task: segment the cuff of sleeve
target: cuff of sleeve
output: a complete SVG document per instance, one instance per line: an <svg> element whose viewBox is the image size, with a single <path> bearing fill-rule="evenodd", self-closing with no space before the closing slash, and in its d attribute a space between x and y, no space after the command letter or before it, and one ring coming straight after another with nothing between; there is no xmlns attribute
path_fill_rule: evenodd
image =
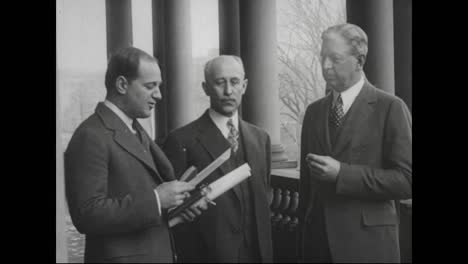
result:
<svg viewBox="0 0 468 264"><path fill-rule="evenodd" d="M336 193L344 195L359 195L364 193L364 189L363 178L364 177L363 172L360 166L345 163L341 163L340 173L339 171L338 178L336 188Z"/></svg>
<svg viewBox="0 0 468 264"><path fill-rule="evenodd" d="M161 205L158 193L155 189L154 192L156 197L158 208L159 216L163 215L162 214L161 207Z"/></svg>
<svg viewBox="0 0 468 264"><path fill-rule="evenodd" d="M340 170L337 176L336 189L336 193L339 194L345 194L352 191L349 189L356 183L353 183L354 179L353 179L351 171L351 167L350 165L343 162L341 162L340 165Z"/></svg>

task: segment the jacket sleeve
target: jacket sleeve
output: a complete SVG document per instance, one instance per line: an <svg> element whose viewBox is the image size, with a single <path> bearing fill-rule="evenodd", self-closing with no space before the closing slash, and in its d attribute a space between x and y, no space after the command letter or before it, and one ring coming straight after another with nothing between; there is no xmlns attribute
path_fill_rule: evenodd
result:
<svg viewBox="0 0 468 264"><path fill-rule="evenodd" d="M412 198L412 122L410 113L404 102L399 99L394 101L390 104L385 123L383 143L383 155L382 168L376 168L363 165L357 165L342 163L338 176L336 188L337 194L367 199L390 199L394 200L407 199Z"/></svg>
<svg viewBox="0 0 468 264"><path fill-rule="evenodd" d="M108 167L110 155L108 146L96 132L90 129L79 131L71 141L65 154L66 193L71 217L78 231L85 234L102 235L129 232L162 224L162 218L158 213L156 197L154 191L150 188L129 193L122 197L113 197L109 195L108 187L112 179L112 168Z"/></svg>

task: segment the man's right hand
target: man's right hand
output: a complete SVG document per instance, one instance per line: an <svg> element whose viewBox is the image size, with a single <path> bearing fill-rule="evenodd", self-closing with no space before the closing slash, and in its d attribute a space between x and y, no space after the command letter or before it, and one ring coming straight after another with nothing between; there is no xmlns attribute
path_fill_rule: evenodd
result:
<svg viewBox="0 0 468 264"><path fill-rule="evenodd" d="M187 196L187 192L192 190L196 187L186 182L182 182L176 180L169 182L165 182L156 187L156 190L158 194L162 209L166 209L181 205Z"/></svg>

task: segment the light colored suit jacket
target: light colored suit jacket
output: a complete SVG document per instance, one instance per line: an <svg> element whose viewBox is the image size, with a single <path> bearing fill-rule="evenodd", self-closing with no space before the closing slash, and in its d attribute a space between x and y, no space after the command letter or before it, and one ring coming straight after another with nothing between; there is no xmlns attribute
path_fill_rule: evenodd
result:
<svg viewBox="0 0 468 264"><path fill-rule="evenodd" d="M145 132L143 136L144 142L149 144L149 153L143 146L137 138L117 115L100 102L94 113L77 128L71 140L65 153L65 165L66 195L72 220L78 231L86 235L85 262L173 262L173 257L169 231L167 221L164 216L159 215L157 201L153 189L164 181L174 180L173 168L160 148L153 142Z"/></svg>
<svg viewBox="0 0 468 264"><path fill-rule="evenodd" d="M412 198L412 125L411 114L402 100L377 89L366 81L346 116L342 128L337 137L335 145L331 146L329 135L328 122L332 93L313 103L307 108L302 128L299 215L301 229L299 233L299 258L308 248L312 240L304 234L308 231L313 202L318 192L323 198L324 214L331 256L334 262L399 262L398 219L395 200ZM304 158L309 153L331 156L340 162L341 166L336 184L322 182L312 179Z"/></svg>

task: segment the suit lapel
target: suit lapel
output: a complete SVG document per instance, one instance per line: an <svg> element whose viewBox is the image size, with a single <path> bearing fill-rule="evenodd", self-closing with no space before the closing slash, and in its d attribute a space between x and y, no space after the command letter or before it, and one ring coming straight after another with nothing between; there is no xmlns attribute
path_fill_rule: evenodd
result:
<svg viewBox="0 0 468 264"><path fill-rule="evenodd" d="M157 174L158 178L162 181L170 181L175 180L174 171L174 170L171 163L170 162L167 157L157 144L150 140L150 151L153 157L154 163L161 173L162 174Z"/></svg>
<svg viewBox="0 0 468 264"><path fill-rule="evenodd" d="M99 103L96 108L96 112L100 117L104 124L107 128L114 131L114 141L118 144L129 153L136 158L150 169L153 173L158 174L151 156L149 152L144 152L144 148L137 138L128 128L120 118L107 107L103 103Z"/></svg>
<svg viewBox="0 0 468 264"><path fill-rule="evenodd" d="M361 128L363 123L373 111L372 103L376 101L376 96L369 83L366 81L364 85L353 103L346 116L344 121L343 126L337 137L337 139L332 151L332 156L337 157L344 150L345 150L350 143L357 130Z"/></svg>
<svg viewBox="0 0 468 264"><path fill-rule="evenodd" d="M210 155L213 161L221 155L226 150L231 147L228 141L224 137L209 116L208 111L206 111L204 115L200 119L200 125L199 127L200 131L199 140L202 145L207 151ZM227 163L223 163L219 168L221 171L223 176L230 172ZM240 203L241 195L238 185L237 187L232 188Z"/></svg>
<svg viewBox="0 0 468 264"><path fill-rule="evenodd" d="M319 108L320 113L317 114L317 120L312 123L316 124L315 127L317 137L317 141L321 150L327 155L331 154L332 150L331 143L329 135L329 129L328 125L329 111L332 100L332 93L329 93L325 99L321 103L323 104Z"/></svg>
<svg viewBox="0 0 468 264"><path fill-rule="evenodd" d="M261 190L265 187L263 187L262 179L260 173L256 171L258 167L255 164L259 164L258 157L264 157L259 150L265 147L259 144L259 140L253 134L247 123L239 118L239 125L242 137L244 151L246 160L251 168L251 172L250 181L248 181L251 190ZM254 207L259 203L255 202L257 198L261 197L258 192L252 191L254 199ZM240 199L240 192L238 196Z"/></svg>
<svg viewBox="0 0 468 264"><path fill-rule="evenodd" d="M213 162L217 158L228 149L230 148L230 144L224 137L209 116L208 111L206 111L199 120L199 132L198 139L201 144L210 155ZM224 163L218 168L222 171L223 175L227 174L229 172L226 163Z"/></svg>

